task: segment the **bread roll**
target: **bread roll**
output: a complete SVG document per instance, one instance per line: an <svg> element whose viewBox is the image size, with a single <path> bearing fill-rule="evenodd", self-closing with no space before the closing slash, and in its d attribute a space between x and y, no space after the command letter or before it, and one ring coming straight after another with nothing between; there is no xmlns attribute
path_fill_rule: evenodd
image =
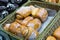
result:
<svg viewBox="0 0 60 40"><path fill-rule="evenodd" d="M10 24L5 24L4 29L7 31L9 31Z"/></svg>
<svg viewBox="0 0 60 40"><path fill-rule="evenodd" d="M40 9L39 8L35 8L33 9L32 10L32 15L35 17L37 17L37 13L38 13Z"/></svg>
<svg viewBox="0 0 60 40"><path fill-rule="evenodd" d="M46 1L49 2L56 3L56 0L50 0Z"/></svg>
<svg viewBox="0 0 60 40"><path fill-rule="evenodd" d="M37 18L33 19L35 20L30 21L27 25L28 27L32 27L33 29L38 30L41 26L41 21Z"/></svg>
<svg viewBox="0 0 60 40"><path fill-rule="evenodd" d="M40 18L43 23L47 18L48 16L47 10L43 8L35 8L34 10L33 8L32 15L35 17Z"/></svg>
<svg viewBox="0 0 60 40"><path fill-rule="evenodd" d="M27 27L23 25L20 26L21 33L25 38L26 40L29 39L31 38L29 37L36 36L33 38L36 38L37 37L39 33L32 28L31 27Z"/></svg>
<svg viewBox="0 0 60 40"><path fill-rule="evenodd" d="M15 22L11 23L11 24L9 28L10 32L14 33L15 34L20 33L20 24L16 22Z"/></svg>
<svg viewBox="0 0 60 40"><path fill-rule="evenodd" d="M20 9L15 12L18 14L19 14L25 18L26 17L30 15L31 13L31 8L26 6L27 7L23 7L19 8Z"/></svg>
<svg viewBox="0 0 60 40"><path fill-rule="evenodd" d="M44 8L40 8L39 12L36 14L41 20L43 22L47 19L48 15L48 13L46 9Z"/></svg>
<svg viewBox="0 0 60 40"><path fill-rule="evenodd" d="M55 30L53 35L57 38L60 39L60 26Z"/></svg>
<svg viewBox="0 0 60 40"><path fill-rule="evenodd" d="M48 36L46 40L56 40L56 38L52 36Z"/></svg>
<svg viewBox="0 0 60 40"><path fill-rule="evenodd" d="M28 40L32 38L33 39L34 39L40 34L31 27L28 27L29 32L28 33L25 39L25 40L29 39Z"/></svg>
<svg viewBox="0 0 60 40"><path fill-rule="evenodd" d="M33 17L29 16L27 17L22 21L22 25L28 26L27 25L29 21L33 20Z"/></svg>
<svg viewBox="0 0 60 40"><path fill-rule="evenodd" d="M22 25L20 26L21 32L21 33L25 38L28 33L28 28L26 26Z"/></svg>

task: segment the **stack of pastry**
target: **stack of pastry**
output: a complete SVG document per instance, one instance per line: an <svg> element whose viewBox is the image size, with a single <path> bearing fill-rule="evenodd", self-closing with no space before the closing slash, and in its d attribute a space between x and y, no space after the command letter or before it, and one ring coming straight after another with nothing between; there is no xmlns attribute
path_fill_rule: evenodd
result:
<svg viewBox="0 0 60 40"><path fill-rule="evenodd" d="M20 37L24 37L25 38L25 40L29 40L31 36L32 37L32 35L35 36L33 39L37 37L39 33L31 27L27 27L27 26L25 26L18 23L18 22L14 22L10 24L9 26L7 26L8 24L6 24L4 28L6 30ZM8 28L7 27L8 27ZM7 30L8 29L8 30Z"/></svg>
<svg viewBox="0 0 60 40"><path fill-rule="evenodd" d="M47 10L44 8L37 8L31 5L32 6L28 6L19 8L20 9L16 11L16 17L15 21L10 24L6 24L4 28L6 30L12 33L21 37L21 36L25 37L26 40L31 38L33 35L34 37L33 38L36 38L37 37L39 33L38 34L38 29L41 27L42 23L42 22L46 21L46 20L48 16Z"/></svg>

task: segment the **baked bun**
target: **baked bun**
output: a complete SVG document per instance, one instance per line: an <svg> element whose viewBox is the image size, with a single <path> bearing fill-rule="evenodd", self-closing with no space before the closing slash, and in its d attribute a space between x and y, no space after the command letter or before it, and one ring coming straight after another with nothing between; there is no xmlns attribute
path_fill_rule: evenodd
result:
<svg viewBox="0 0 60 40"><path fill-rule="evenodd" d="M60 39L60 25L59 28L58 28L55 30L53 35L57 38Z"/></svg>
<svg viewBox="0 0 60 40"><path fill-rule="evenodd" d="M39 8L36 8L32 9L32 16L37 17L37 13L38 13L40 9Z"/></svg>
<svg viewBox="0 0 60 40"><path fill-rule="evenodd" d="M31 36L33 40L34 39L40 34L38 32L31 27L28 27L29 32L28 33L25 39L28 40L32 39L31 38Z"/></svg>
<svg viewBox="0 0 60 40"><path fill-rule="evenodd" d="M56 40L56 38L52 36L48 36L46 40Z"/></svg>
<svg viewBox="0 0 60 40"><path fill-rule="evenodd" d="M28 33L28 28L26 26L22 25L20 26L21 32L21 33L25 38Z"/></svg>
<svg viewBox="0 0 60 40"><path fill-rule="evenodd" d="M39 13L38 11L37 15L41 20L43 22L47 19L48 15L48 13L46 9L44 8L40 8Z"/></svg>
<svg viewBox="0 0 60 40"><path fill-rule="evenodd" d="M31 8L27 6L28 7L24 7L18 8L20 9L15 12L25 18L26 17L30 15L31 13Z"/></svg>
<svg viewBox="0 0 60 40"><path fill-rule="evenodd" d="M55 3L58 1L56 0L46 0L46 2L50 2Z"/></svg>
<svg viewBox="0 0 60 40"><path fill-rule="evenodd" d="M46 9L44 8L35 8L34 10L33 8L32 15L35 17L40 18L43 23L47 18L48 16L48 13Z"/></svg>
<svg viewBox="0 0 60 40"><path fill-rule="evenodd" d="M27 24L28 27L32 27L33 29L38 30L41 26L41 21L37 18L34 19Z"/></svg>
<svg viewBox="0 0 60 40"><path fill-rule="evenodd" d="M22 25L28 26L27 25L29 21L33 20L33 17L29 16L27 17L22 21Z"/></svg>
<svg viewBox="0 0 60 40"><path fill-rule="evenodd" d="M9 28L9 31L15 34L20 33L20 24L16 22L15 22L11 23L11 24Z"/></svg>

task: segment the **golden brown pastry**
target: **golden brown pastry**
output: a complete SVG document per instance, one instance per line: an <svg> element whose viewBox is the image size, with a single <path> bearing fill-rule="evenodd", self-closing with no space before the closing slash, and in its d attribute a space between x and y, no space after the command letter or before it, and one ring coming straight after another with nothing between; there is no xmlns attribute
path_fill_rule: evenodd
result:
<svg viewBox="0 0 60 40"><path fill-rule="evenodd" d="M42 23L43 22L47 19L48 15L48 13L46 9L44 8L36 8L32 11L32 15L36 17L41 19Z"/></svg>
<svg viewBox="0 0 60 40"><path fill-rule="evenodd" d="M28 32L28 28L23 25L18 24L20 23L15 22L11 23L11 24L9 28L9 31L19 36L22 36L20 35L25 36L26 36Z"/></svg>
<svg viewBox="0 0 60 40"><path fill-rule="evenodd" d="M33 17L29 16L27 17L22 21L22 25L28 26L27 25L29 21L33 20Z"/></svg>
<svg viewBox="0 0 60 40"><path fill-rule="evenodd" d="M56 0L46 0L46 2L50 2L55 3L58 1Z"/></svg>
<svg viewBox="0 0 60 40"><path fill-rule="evenodd" d="M25 38L26 39L31 39L29 38L33 36L31 35L36 36L33 38L36 38L37 37L39 33L32 28L31 27L27 27L23 25L21 25L20 28L21 33Z"/></svg>
<svg viewBox="0 0 60 40"><path fill-rule="evenodd" d="M28 7L24 7L18 8L20 9L16 11L16 13L22 15L20 16L26 17L30 15L31 13L31 8L27 6Z"/></svg>
<svg viewBox="0 0 60 40"><path fill-rule="evenodd" d="M27 24L28 27L32 27L33 29L38 30L41 26L41 21L37 18L34 19Z"/></svg>
<svg viewBox="0 0 60 40"><path fill-rule="evenodd" d="M10 24L5 24L4 29L7 31L9 31Z"/></svg>
<svg viewBox="0 0 60 40"><path fill-rule="evenodd" d="M56 38L52 36L48 36L46 40L56 40Z"/></svg>
<svg viewBox="0 0 60 40"><path fill-rule="evenodd" d="M16 15L16 19L21 20L19 19L23 19L23 16L19 15Z"/></svg>
<svg viewBox="0 0 60 40"><path fill-rule="evenodd" d="M32 10L32 15L35 17L37 17L37 13L38 13L40 9L39 8L35 8L33 9Z"/></svg>
<svg viewBox="0 0 60 40"><path fill-rule="evenodd" d="M56 0L49 0L49 2L57 3L56 2Z"/></svg>
<svg viewBox="0 0 60 40"><path fill-rule="evenodd" d="M42 8L40 8L39 13L38 11L37 15L41 20L43 22L47 19L48 15L48 13L46 9Z"/></svg>
<svg viewBox="0 0 60 40"><path fill-rule="evenodd" d="M55 30L53 35L57 38L60 39L60 25L59 28L58 28Z"/></svg>
<svg viewBox="0 0 60 40"><path fill-rule="evenodd" d="M20 24L16 22L15 22L11 23L11 24L9 28L10 32L14 33L15 34L20 33Z"/></svg>
<svg viewBox="0 0 60 40"><path fill-rule="evenodd" d="M29 31L26 37L25 40L29 39L28 40L31 39L31 36L33 40L35 38L40 34L35 30L32 27L28 27L28 29ZM32 36L33 36L33 37Z"/></svg>
<svg viewBox="0 0 60 40"><path fill-rule="evenodd" d="M22 25L20 26L21 32L21 33L24 37L25 36L28 34L28 28L26 26Z"/></svg>

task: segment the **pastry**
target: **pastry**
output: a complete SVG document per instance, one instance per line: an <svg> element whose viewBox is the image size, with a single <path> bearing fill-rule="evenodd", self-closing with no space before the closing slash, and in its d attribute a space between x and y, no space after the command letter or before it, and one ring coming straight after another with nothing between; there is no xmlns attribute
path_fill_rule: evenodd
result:
<svg viewBox="0 0 60 40"><path fill-rule="evenodd" d="M48 36L46 40L56 40L56 38L52 36Z"/></svg>
<svg viewBox="0 0 60 40"><path fill-rule="evenodd" d="M34 19L27 24L28 27L32 27L33 29L38 30L41 26L41 21L37 18Z"/></svg>
<svg viewBox="0 0 60 40"><path fill-rule="evenodd" d="M48 15L48 13L46 9L44 8L40 8L39 12L36 14L41 20L43 22L47 19Z"/></svg>
<svg viewBox="0 0 60 40"><path fill-rule="evenodd" d="M18 8L20 9L15 12L25 18L26 17L30 15L31 13L31 8L29 7L20 7L22 8Z"/></svg>
<svg viewBox="0 0 60 40"><path fill-rule="evenodd" d="M46 9L44 8L35 8L34 10L33 8L32 15L35 17L40 18L43 23L47 18L48 16L48 13Z"/></svg>
<svg viewBox="0 0 60 40"><path fill-rule="evenodd" d="M55 30L53 35L57 38L60 39L60 26Z"/></svg>
<svg viewBox="0 0 60 40"><path fill-rule="evenodd" d="M31 27L28 27L29 32L28 33L25 39L25 40L29 39L28 40L32 38L33 39L35 39L38 35L39 33Z"/></svg>
<svg viewBox="0 0 60 40"><path fill-rule="evenodd" d="M37 13L38 13L40 9L38 8L34 8L32 11L32 15L35 17L37 17Z"/></svg>
<svg viewBox="0 0 60 40"><path fill-rule="evenodd" d="M25 38L28 33L28 28L26 26L22 25L20 26L21 32L21 33Z"/></svg>
<svg viewBox="0 0 60 40"><path fill-rule="evenodd" d="M46 2L50 2L55 3L58 1L56 0L46 0Z"/></svg>
<svg viewBox="0 0 60 40"><path fill-rule="evenodd" d="M22 25L26 25L25 26L27 25L29 21L33 20L33 17L29 16L27 17L22 21Z"/></svg>
<svg viewBox="0 0 60 40"><path fill-rule="evenodd" d="M11 24L9 28L9 31L15 34L20 33L20 24L16 22L15 22L11 23Z"/></svg>
<svg viewBox="0 0 60 40"><path fill-rule="evenodd" d="M49 2L56 3L56 0L49 0Z"/></svg>

